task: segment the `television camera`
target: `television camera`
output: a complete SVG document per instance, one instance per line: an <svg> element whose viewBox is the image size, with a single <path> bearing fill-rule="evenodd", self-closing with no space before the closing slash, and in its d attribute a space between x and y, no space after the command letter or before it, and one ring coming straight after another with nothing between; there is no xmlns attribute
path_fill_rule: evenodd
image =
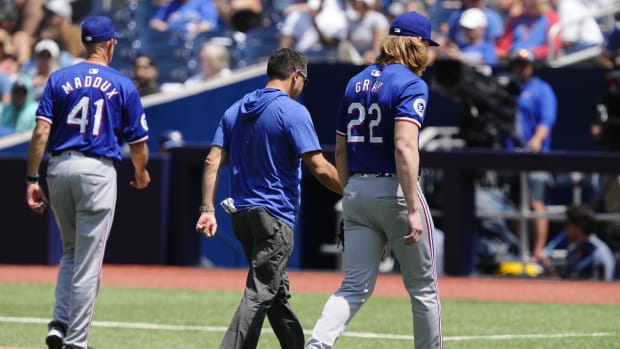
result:
<svg viewBox="0 0 620 349"><path fill-rule="evenodd" d="M502 139L507 138L514 138L514 127L516 112L516 98L520 90L520 86L512 76L507 74L493 75L489 66L480 67L470 66L458 60L448 59L440 59L435 62L433 68L433 77L431 88L458 103L462 103L465 107L459 122L459 135L465 142L467 147L499 147Z"/></svg>

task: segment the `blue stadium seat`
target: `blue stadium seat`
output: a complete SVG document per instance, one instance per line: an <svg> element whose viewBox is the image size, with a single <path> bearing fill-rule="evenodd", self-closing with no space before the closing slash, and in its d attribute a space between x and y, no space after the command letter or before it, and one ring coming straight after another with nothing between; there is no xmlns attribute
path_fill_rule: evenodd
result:
<svg viewBox="0 0 620 349"><path fill-rule="evenodd" d="M265 27L254 28L247 31L245 41L241 46L240 50L242 59L246 62L246 66L268 60L269 56L273 53L273 51L279 47L279 33L275 26L271 26Z"/></svg>

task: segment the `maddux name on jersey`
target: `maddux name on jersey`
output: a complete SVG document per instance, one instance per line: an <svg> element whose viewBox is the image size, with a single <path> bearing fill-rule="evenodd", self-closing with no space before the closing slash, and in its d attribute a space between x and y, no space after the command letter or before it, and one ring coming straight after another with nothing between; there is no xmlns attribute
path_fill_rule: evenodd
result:
<svg viewBox="0 0 620 349"><path fill-rule="evenodd" d="M114 88L112 86L112 83L98 76L93 78L92 76L88 75L84 77L74 77L73 82L67 80L62 86L63 91L68 95L77 89L86 88L96 88L105 93L108 100L114 96L120 93ZM108 92L111 87L112 87L112 90Z"/></svg>

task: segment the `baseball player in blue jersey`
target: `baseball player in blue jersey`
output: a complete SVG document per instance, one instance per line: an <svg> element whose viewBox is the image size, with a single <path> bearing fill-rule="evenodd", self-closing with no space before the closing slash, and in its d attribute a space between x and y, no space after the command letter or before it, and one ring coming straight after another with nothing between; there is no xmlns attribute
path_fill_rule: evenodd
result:
<svg viewBox="0 0 620 349"><path fill-rule="evenodd" d="M148 138L148 128L139 95L132 81L108 65L112 58L119 33L115 32L111 19L97 15L82 23L82 40L87 52L86 61L58 70L49 77L37 111L37 122L28 151L27 168L27 203L34 212L42 213L49 203L39 184L39 168L46 146L51 155L48 165L47 176L51 206L61 233L62 253L55 294L56 301L46 340L49 349L86 349L95 301L98 290L105 247L112 223L116 204L117 186L116 162L121 160L120 145L124 139L130 146L135 179L129 184L139 189L147 187L151 180L146 167L148 159L148 149L145 142Z"/></svg>
<svg viewBox="0 0 620 349"><path fill-rule="evenodd" d="M428 45L439 45L431 40L431 24L426 18L415 12L408 12L397 17L392 23L388 36L383 42L375 62L351 79L347 85L338 115L336 135L336 164L341 183L346 183L343 198L344 237L345 245L343 261L344 279L340 287L328 300L305 348L331 348L357 312L372 293L376 282L380 257L386 241L400 264L403 281L410 296L413 316L415 349L442 348L440 306L432 237L434 227L427 203L418 182L419 168L418 134L424 120L429 88L420 77L428 62Z"/></svg>

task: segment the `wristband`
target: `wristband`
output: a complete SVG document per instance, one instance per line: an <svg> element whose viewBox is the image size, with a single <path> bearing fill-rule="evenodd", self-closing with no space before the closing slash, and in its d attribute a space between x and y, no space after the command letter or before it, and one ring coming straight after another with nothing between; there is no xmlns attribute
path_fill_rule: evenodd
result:
<svg viewBox="0 0 620 349"><path fill-rule="evenodd" d="M215 212L215 210L214 206L202 205L198 208L199 213L211 212Z"/></svg>
<svg viewBox="0 0 620 349"><path fill-rule="evenodd" d="M27 174L26 177L26 181L29 182L38 182L40 178L39 174Z"/></svg>

